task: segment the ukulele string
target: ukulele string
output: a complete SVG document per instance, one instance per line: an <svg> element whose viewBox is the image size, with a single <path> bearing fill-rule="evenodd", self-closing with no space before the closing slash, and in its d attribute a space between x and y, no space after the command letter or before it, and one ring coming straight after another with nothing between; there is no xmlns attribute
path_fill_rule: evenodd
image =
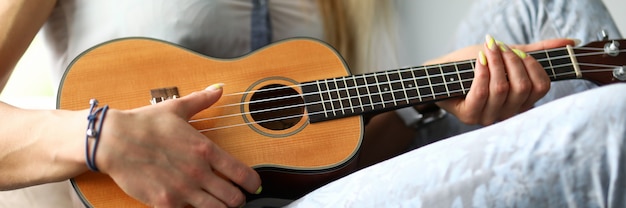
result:
<svg viewBox="0 0 626 208"><path fill-rule="evenodd" d="M278 101L286 99L294 98L298 98L302 96L311 95L311 94L297 94L295 95L285 96L240 103L236 103L218 106L214 106L211 108L216 108L238 106L242 104L248 104L263 103L273 101ZM242 95L248 93L252 93L269 92L278 90L296 88L305 86L309 85L313 85L316 83L305 84L284 86L268 89L264 89L245 92L238 92L229 94L223 96L227 96ZM415 77L414 79L405 79L403 78L399 80L387 82L379 82L379 84L367 84L359 86L353 86L345 88L341 88L341 90L347 90L358 89L364 87L368 87L382 85L389 85L394 84L399 82L410 81L425 79L429 79L430 75L422 78ZM551 58L538 59L539 62L549 60L553 61L557 61L561 59L567 59L571 58L567 55ZM417 68L405 68L400 70L398 73L406 72L410 72L410 70L414 70ZM552 66L555 70L561 67L567 67L572 66L572 64ZM439 77L443 77L453 74L457 72L449 72L436 76ZM361 77L365 78L370 77L378 75L374 73L372 74L360 75ZM475 60L467 60L458 63L469 63L473 65L475 62ZM422 70L437 68L440 66L429 66L427 67L423 67ZM473 70L462 70L457 73L473 73ZM588 55L598 55L598 53L590 53L586 54L577 55L578 57ZM339 78L345 80L350 77L353 77L353 82L355 77L359 75L349 76ZM320 91L319 93L325 93L332 92L332 90L325 91ZM444 83L431 85L435 87L445 84ZM454 64L441 64L441 66L450 66ZM564 73L559 73L561 74L556 74L557 76L568 75ZM451 81L452 84L459 83L459 81L455 82ZM421 86L427 88L431 86ZM418 85L417 89L421 88ZM317 92L312 94L318 94ZM334 79L336 82L337 78Z"/></svg>
<svg viewBox="0 0 626 208"><path fill-rule="evenodd" d="M302 104L294 106L285 106L273 109L267 109L259 111L247 113L250 114L254 113L267 112L277 110L287 109L288 108L301 107L306 106ZM232 115L228 115L210 118L206 119L194 120L195 121L203 121L215 119L219 118L223 118L235 116L240 116L245 114L234 114ZM442 95L446 93L440 93L432 95L434 94L424 95L426 97ZM471 79L464 79L455 83L462 83L466 81L471 81ZM272 99L273 101L283 99L288 97L280 97ZM605 70L594 70L594 72L603 72L612 69L607 69ZM247 104L245 103L236 103L229 106L238 106L242 104ZM388 92L374 93L379 95L383 93L392 93L397 91L391 91L393 92ZM562 73L556 75L563 75L567 74L568 75L574 73ZM266 102L269 100L259 100L258 102ZM382 84L390 84L394 82L386 82L388 83L383 82ZM560 67L567 67L572 65L570 64ZM380 103L372 103L372 105L382 104ZM413 99L417 97L411 97L406 99ZM397 82L407 81L403 79L404 80L396 81ZM323 91L319 93L325 93L329 91ZM610 67L609 65L605 65L605 67ZM296 95L295 97L299 97L301 95ZM289 96L289 98L293 98L294 96ZM579 56L586 55L584 54L578 55ZM310 103L313 104L320 104L319 103ZM569 58L569 55L564 57ZM268 90L274 90L272 89L265 89ZM465 70L464 73L469 70ZM349 87L345 90L350 89ZM346 110L344 109L338 109L341 110ZM297 84L293 86L298 86ZM340 99L340 101L344 99ZM381 103L384 105L385 103ZM444 84L437 84L442 85ZM327 102L333 102L332 101ZM558 67L553 67L556 68ZM454 83L456 82L451 82ZM428 87L430 86L425 86ZM454 92L456 91L451 91ZM253 102L248 102L251 103Z"/></svg>
<svg viewBox="0 0 626 208"><path fill-rule="evenodd" d="M257 113L268 112L293 108L307 107L305 103L295 105L283 106L243 113L233 114L207 118L191 120L190 123L212 120ZM199 130L201 132L243 126L253 124L258 124L286 119L302 117L305 114L296 114L264 120L243 123ZM407 100L418 99L422 100L422 97L435 97L452 93L456 93L460 92L465 93L470 89L463 89L410 97L404 98ZM585 70L590 73L612 71L615 66L611 65L580 63L579 61L579 65L595 67L607 67L602 69ZM297 97L302 95L296 95L294 96L287 96L249 102L245 102L219 106L222 107L239 106L243 104L248 104L256 102L265 102ZM419 78L411 79L402 79L402 80L382 82L378 84L366 84L367 87L372 86L376 86L386 84L390 86L392 83L408 81L415 81ZM577 54L574 56L579 57L603 54L603 49L587 48L589 50L596 50L599 52L593 52ZM360 98L365 96L380 95L387 93L404 92L405 89L375 93L368 95L364 95L354 96ZM270 91L280 88L300 87L306 85L293 85L267 89L257 90L251 92ZM570 55L564 55L551 58L539 59L536 61L557 60L565 58L569 59ZM473 77L470 78L449 82L451 84L461 84L473 81ZM321 101L308 104L322 104L330 102L340 102L350 98L341 98L337 100ZM470 63L473 67L476 60L467 60L462 62L443 64L441 66L452 65L463 63ZM389 104L397 101L382 101L384 102L370 103L367 105L382 105ZM333 110L335 111L342 111L346 110L354 112L355 108L345 107ZM327 93L340 90L339 88L332 90L320 91L313 94ZM553 67L554 69L573 66L573 63ZM556 74L558 76L571 75L576 72L568 72ZM458 71L458 73L473 73L473 69ZM250 92L229 93L228 96L239 95ZM342 90L357 89L360 87L354 86L341 89ZM307 115L314 115L326 112L311 112ZM426 70L430 67L435 68L440 66L428 66L420 70ZM448 84L448 83L441 83L442 84L432 85L433 87ZM442 77L446 74L452 74L457 72L450 72L438 76ZM407 68L399 70L415 70L415 68ZM420 90L419 86L414 90ZM620 50L621 53L626 50ZM333 78L335 81L337 78Z"/></svg>
<svg viewBox="0 0 626 208"><path fill-rule="evenodd" d="M410 72L417 69L418 70L436 69L440 67L446 67L458 65L463 64L475 64L475 59L451 63L447 63L435 65L425 66L419 67L399 68L397 73ZM274 91L279 90L297 88L306 86L311 85L315 85L315 83L310 83L304 84L289 85L268 89L263 89L244 92L237 92L228 94L223 96L235 96L247 94L252 93L257 93ZM583 47L575 49L595 50L600 52L595 53L577 54L576 57L586 56L591 55L597 55L602 54L603 49ZM553 61L557 61L561 59L568 59L571 57L568 55L564 55L551 58L536 59L540 62L549 60ZM351 76L339 77L340 79L344 79L351 77L355 77L360 76L360 78L366 78L373 77L380 74L376 73L372 73L368 74L356 75ZM212 107L215 108L237 106L241 104L252 104L256 101L252 101L248 103L237 103L228 105L216 106ZM529 52L530 55L544 53L553 51L562 50L563 49L549 49L549 50ZM277 99L292 98L296 98L301 96L299 95L291 95L293 96L275 98ZM442 76L448 75L455 72L443 73ZM266 102L272 100L261 100L257 102ZM459 71L459 73L468 72L465 70L463 71ZM626 50L620 50L620 52L624 52ZM338 78L330 78L335 80ZM351 89L351 86L346 89ZM324 81L330 80L329 78ZM373 85L367 85L368 87ZM354 88L357 89L356 85Z"/></svg>
<svg viewBox="0 0 626 208"><path fill-rule="evenodd" d="M440 66L450 66L462 64L471 63L471 64L475 63L475 59L468 59L470 60L465 60L457 62L438 64L426 66L414 67L398 68L399 72L407 72L416 69L422 68L422 70L425 70L429 68L436 68ZM309 83L311 84L306 84L302 85L302 84L291 85L269 89L264 89L251 91L241 92L236 92L225 95L223 96L235 96L247 94L251 92L256 93L257 93L276 90L283 89L288 89L296 87L301 87L309 85L314 85L314 83ZM530 52L527 54L535 54L549 52L559 50L563 50L561 49L547 49L549 50ZM371 73L369 74L362 74L364 78L368 77L372 77L376 75L376 73ZM217 107L221 107L223 106L219 106ZM356 76L358 75L353 75Z"/></svg>

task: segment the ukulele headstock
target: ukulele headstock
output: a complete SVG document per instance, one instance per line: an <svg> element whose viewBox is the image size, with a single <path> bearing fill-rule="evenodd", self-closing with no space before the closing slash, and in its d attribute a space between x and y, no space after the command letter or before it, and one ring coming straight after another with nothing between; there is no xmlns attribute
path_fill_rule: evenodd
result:
<svg viewBox="0 0 626 208"><path fill-rule="evenodd" d="M621 39L619 40L611 40L605 39L605 40L593 42L587 44L573 49L575 56L583 78L594 82L601 85L622 82L626 82L626 40Z"/></svg>

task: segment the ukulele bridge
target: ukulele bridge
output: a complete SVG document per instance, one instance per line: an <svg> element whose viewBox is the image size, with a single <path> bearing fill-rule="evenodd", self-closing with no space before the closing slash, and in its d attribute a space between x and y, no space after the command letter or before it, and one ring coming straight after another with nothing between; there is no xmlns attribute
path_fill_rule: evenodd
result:
<svg viewBox="0 0 626 208"><path fill-rule="evenodd" d="M153 105L166 100L179 98L180 96L177 87L166 87L168 88L163 88L153 89L150 91L152 98L150 101L151 105L152 103Z"/></svg>

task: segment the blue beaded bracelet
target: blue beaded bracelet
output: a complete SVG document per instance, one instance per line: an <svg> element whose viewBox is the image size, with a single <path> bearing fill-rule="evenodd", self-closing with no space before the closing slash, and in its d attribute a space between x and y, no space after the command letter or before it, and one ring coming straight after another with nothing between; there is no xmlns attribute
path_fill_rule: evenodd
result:
<svg viewBox="0 0 626 208"><path fill-rule="evenodd" d="M87 117L88 123L86 133L85 148L86 164L88 168L92 171L98 172L99 170L96 165L96 153L99 143L100 135L106 114L109 108L107 104L104 107L96 109L98 102L96 99L90 99L90 107L89 114ZM89 142L90 138L94 140L92 148L90 148ZM98 120L98 114L100 115Z"/></svg>

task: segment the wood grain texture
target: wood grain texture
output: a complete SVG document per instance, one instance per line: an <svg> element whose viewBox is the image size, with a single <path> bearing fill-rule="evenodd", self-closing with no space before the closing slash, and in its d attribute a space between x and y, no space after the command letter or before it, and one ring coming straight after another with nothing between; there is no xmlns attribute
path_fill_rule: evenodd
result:
<svg viewBox="0 0 626 208"><path fill-rule="evenodd" d="M225 150L254 168L280 168L287 170L317 172L324 172L344 165L356 155L361 141L363 129L361 117L356 116L312 124L308 122L306 114L291 128L276 130L268 129L258 124L243 124L253 119L248 112L251 92L265 86L276 84L291 86L307 81L347 75L348 71L344 63L334 50L325 45L313 40L303 39L292 39L273 45L239 58L226 60L206 57L174 45L155 40L134 38L118 40L102 44L84 53L72 63L66 73L59 92L58 108L75 110L87 108L88 99L95 98L101 103L117 109L132 109L150 104L150 89L176 86L182 96L201 90L214 83L225 83L224 95L214 106L195 115L192 120L221 117L191 124L199 130L232 125L237 127L202 132ZM73 179L74 184L86 200L95 207L133 207L142 205L124 194L107 175L89 172ZM300 88L296 86L292 89L301 94ZM263 184L264 188L273 184Z"/></svg>

